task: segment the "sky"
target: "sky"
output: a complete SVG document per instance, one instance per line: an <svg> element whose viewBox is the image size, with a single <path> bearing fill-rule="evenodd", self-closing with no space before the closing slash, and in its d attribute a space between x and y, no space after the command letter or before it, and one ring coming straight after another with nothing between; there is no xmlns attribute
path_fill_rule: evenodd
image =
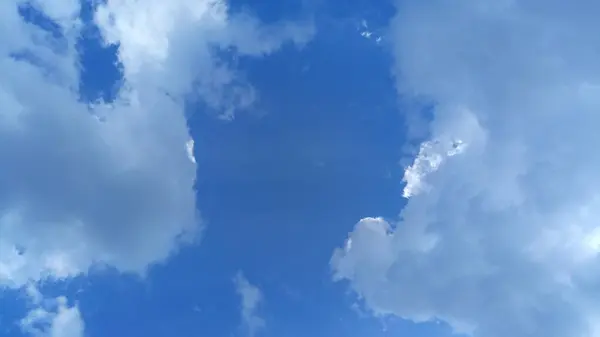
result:
<svg viewBox="0 0 600 337"><path fill-rule="evenodd" d="M600 156L597 151L600 102L600 23L595 19L600 7L595 1L521 0L300 0L251 2L244 0L0 0L0 337L206 336L211 337L351 337L404 336L427 337L600 337L600 222Z"/></svg>

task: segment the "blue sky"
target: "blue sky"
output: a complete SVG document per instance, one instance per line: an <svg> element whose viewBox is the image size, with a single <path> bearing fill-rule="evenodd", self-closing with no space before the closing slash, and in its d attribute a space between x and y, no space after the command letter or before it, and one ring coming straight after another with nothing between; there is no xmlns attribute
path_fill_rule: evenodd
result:
<svg viewBox="0 0 600 337"><path fill-rule="evenodd" d="M223 121L199 101L188 104L190 134L195 141L195 154L198 165L197 203L207 227L200 243L185 248L166 263L152 268L144 280L110 271L102 271L72 280L45 283L41 288L50 297L63 295L78 303L89 336L123 335L134 336L240 336L247 335L240 312L240 300L232 281L238 270L264 294L258 313L265 321L264 336L386 335L385 327L396 323L361 317L352 307L355 300L342 285L332 283L329 262L332 249L352 230L353 222L365 214L395 215L402 185L394 177L402 174L402 167L398 165L399 149L404 141L402 116L397 109L397 98L390 70L390 56L379 44L360 35L365 12L379 18L373 24L381 27L392 14L390 3L375 4L357 3L341 9L326 3L312 4L268 2L260 6L235 1L232 6L246 7L264 21L316 16L315 23L329 32L316 36L304 49L286 45L274 54L260 59L241 59L237 67L260 94L260 99L250 108L239 112L233 121ZM117 67L117 48L103 46L97 28L88 25L79 44L82 66L81 92L84 100L112 99L121 76ZM2 298L9 312L3 314L3 325L24 315L23 298L11 293ZM19 328L16 324L2 335L19 336ZM84 9L83 18L90 20L89 7ZM315 16L315 6L326 11ZM37 17L34 23L46 22Z"/></svg>
<svg viewBox="0 0 600 337"><path fill-rule="evenodd" d="M600 227L597 223L600 157L595 154L600 68L596 64L600 46L595 36L597 4L586 0L570 7L558 1L349 1L342 3L324 0L246 2L206 0L13 1L0 4L0 73L0 200L0 337L202 336L219 337L389 336L562 337L599 336L597 304Z"/></svg>

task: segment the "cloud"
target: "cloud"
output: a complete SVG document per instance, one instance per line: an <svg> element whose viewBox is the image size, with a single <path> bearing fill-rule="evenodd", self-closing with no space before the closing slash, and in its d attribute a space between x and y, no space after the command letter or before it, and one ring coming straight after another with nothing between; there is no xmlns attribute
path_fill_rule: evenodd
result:
<svg viewBox="0 0 600 337"><path fill-rule="evenodd" d="M248 336L254 336L257 331L265 327L265 321L257 313L258 308L263 300L263 295L259 288L254 285L250 284L243 274L244 273L239 272L234 279L234 284L237 292L241 299L241 315L243 324L248 331Z"/></svg>
<svg viewBox="0 0 600 337"><path fill-rule="evenodd" d="M394 315L419 322L440 319L449 323L456 331L483 337L516 336L600 336L598 293L600 288L599 257L600 155L596 148L600 140L600 98L600 44L596 32L600 26L593 14L600 10L600 3L585 0L569 5L560 1L415 1L407 0L398 3L398 11L386 36L392 44L400 94L425 98L434 104L433 118L417 134L426 138L412 165L405 172L407 203L397 220L366 218L357 223L344 248L337 249L331 261L336 280L344 280L376 315ZM450 156L458 139L461 151Z"/></svg>
<svg viewBox="0 0 600 337"><path fill-rule="evenodd" d="M65 297L60 297L53 299L44 299L37 289L31 286L27 289L32 303L35 307L20 322L22 331L33 337L83 337L85 326L77 305L69 306Z"/></svg>
<svg viewBox="0 0 600 337"><path fill-rule="evenodd" d="M26 20L18 11L26 2L13 0L0 2L0 107L0 188L0 286L18 287L49 277L63 278L85 273L91 266L108 264L123 272L145 273L149 265L165 261L182 243L194 240L203 229L197 216L194 186L196 171L183 103L184 97L196 96L230 116L239 108L251 104L253 89L239 77L234 69L217 56L217 50L226 50L240 56L261 56L274 51L287 42L306 43L314 32L311 25L286 23L268 27L245 15L231 14L225 2L213 0L190 1L186 0L165 1L109 0L94 8L94 19L106 44L118 44L118 54L123 73L123 82L115 101L90 104L79 99L79 59L76 44L84 25L79 18L79 1L32 1L27 3L57 25L57 31L48 31Z"/></svg>

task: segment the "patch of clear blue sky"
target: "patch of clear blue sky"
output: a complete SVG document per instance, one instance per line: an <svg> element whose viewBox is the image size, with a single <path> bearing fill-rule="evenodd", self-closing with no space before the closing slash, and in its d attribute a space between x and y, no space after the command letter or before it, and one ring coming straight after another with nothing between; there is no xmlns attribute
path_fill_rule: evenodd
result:
<svg viewBox="0 0 600 337"><path fill-rule="evenodd" d="M347 293L344 285L332 283L328 263L333 249L341 245L356 221L365 216L383 215L394 218L402 205L400 160L404 128L391 73L391 59L386 49L360 36L358 29L364 18L375 29L384 27L394 10L386 1L271 0L258 3L235 0L232 8L249 10L267 22L283 19L315 18L318 32L314 40L302 50L289 47L261 60L241 60L239 66L260 94L260 99L252 109L238 113L234 122L222 122L198 105L190 106L190 129L195 140L198 165L198 206L208 226L200 245L184 249L165 265L153 268L147 280L142 281L108 271L94 272L91 276L64 283L49 283L43 289L48 296L69 295L70 300L78 302L90 336L166 337L175 336L238 336L239 302L231 280L238 270L243 270L248 279L263 291L265 300L260 312L267 322L267 328L259 333L264 336L292 337L309 336L381 336L401 333L409 335L434 336L446 330L435 326L418 326L397 320L386 320L387 333L380 321L360 317L351 307L356 300ZM82 100L111 99L120 79L115 47L101 46L96 28L89 25L79 46L82 57ZM0 296L0 306L13 309L2 313L0 336L19 336L18 329L6 328L8 322L23 316L26 310L22 299L13 292ZM91 20L88 6L83 13L84 20ZM33 18L39 24L44 18Z"/></svg>

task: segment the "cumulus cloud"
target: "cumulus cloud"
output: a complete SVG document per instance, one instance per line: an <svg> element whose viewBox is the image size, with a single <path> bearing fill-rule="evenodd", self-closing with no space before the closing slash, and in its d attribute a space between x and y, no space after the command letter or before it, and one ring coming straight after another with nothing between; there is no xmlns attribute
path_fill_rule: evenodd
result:
<svg viewBox="0 0 600 337"><path fill-rule="evenodd" d="M83 273L96 264L108 264L124 272L144 273L149 265L163 261L175 251L180 243L195 239L201 229L196 212L194 185L196 170L183 104L184 97L196 96L230 116L237 108L252 103L253 91L215 51L224 50L238 55L259 56L275 51L286 41L305 44L313 32L312 25L284 23L267 27L247 15L230 13L226 3L216 0L179 0L169 1L107 0L94 8L94 19L106 44L116 44L123 73L123 84L114 102L86 103L79 99L79 59L75 44L84 26L79 17L80 1L28 1L13 0L0 2L0 136L0 247L0 286L18 287L48 277L67 277ZM23 5L32 6L56 24L58 32L51 32L25 20L18 10Z"/></svg>
<svg viewBox="0 0 600 337"><path fill-rule="evenodd" d="M419 322L441 319L449 323L456 331L482 337L523 336L600 336L598 301L599 276L600 156L595 148L600 141L597 129L600 122L600 44L596 32L600 26L595 15L600 9L600 3L584 0L569 4L559 1L514 1L436 0L427 2L407 0L398 3L398 10L387 35L393 48L399 89L402 94L428 98L435 106L433 117L422 134L427 137L413 163L405 172L407 203L397 220L366 218L357 223L344 248L337 249L331 261L336 280L345 280L373 312L380 315L394 315ZM461 151L447 155L461 140Z"/></svg>
<svg viewBox="0 0 600 337"><path fill-rule="evenodd" d="M28 312L27 316L20 321L20 325L23 332L33 337L84 337L85 324L82 319L79 309L76 305L69 305L66 297L60 297L53 299L44 299L37 289L30 285L27 290L34 308Z"/></svg>
<svg viewBox="0 0 600 337"><path fill-rule="evenodd" d="M258 308L264 298L259 288L251 284L241 272L239 272L234 279L234 283L237 293L241 299L241 315L244 327L247 329L249 336L254 336L257 331L265 327L265 320L257 314Z"/></svg>

